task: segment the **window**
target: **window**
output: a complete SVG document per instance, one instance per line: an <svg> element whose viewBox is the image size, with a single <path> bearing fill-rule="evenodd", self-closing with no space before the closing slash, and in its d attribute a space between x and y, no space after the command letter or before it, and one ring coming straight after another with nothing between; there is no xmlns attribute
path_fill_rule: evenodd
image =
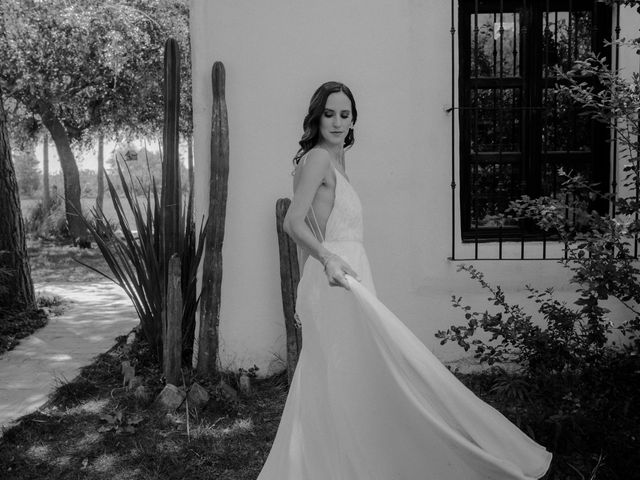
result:
<svg viewBox="0 0 640 480"><path fill-rule="evenodd" d="M581 173L607 191L609 180L609 132L607 126L579 115L580 110L566 98L562 98L553 92L556 82L555 66L567 72L575 61L586 57L593 51L608 56L603 40L611 38L611 8L595 0L459 0L459 68L461 217L462 237L464 241L482 241L535 238L536 234L531 225L513 222L500 225L496 216L504 211L510 201L524 194L534 196L556 194L558 187L557 168Z"/></svg>

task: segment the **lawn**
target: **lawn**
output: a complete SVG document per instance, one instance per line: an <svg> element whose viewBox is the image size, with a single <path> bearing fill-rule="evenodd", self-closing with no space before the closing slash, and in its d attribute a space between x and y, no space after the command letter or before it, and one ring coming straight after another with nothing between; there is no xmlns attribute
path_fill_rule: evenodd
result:
<svg viewBox="0 0 640 480"><path fill-rule="evenodd" d="M43 200L39 197L25 197L21 196L20 200L21 204L21 210L24 218L28 219L30 212ZM107 218L117 221L117 216L110 197L108 193L105 193L103 205L103 210ZM94 196L81 197L81 201L84 211L88 212L95 206L96 200ZM131 225L135 225L132 213L126 201L124 201L123 205L127 218ZM141 205L144 205L144 196L139 196L138 199ZM121 194L121 200L124 200L124 196Z"/></svg>

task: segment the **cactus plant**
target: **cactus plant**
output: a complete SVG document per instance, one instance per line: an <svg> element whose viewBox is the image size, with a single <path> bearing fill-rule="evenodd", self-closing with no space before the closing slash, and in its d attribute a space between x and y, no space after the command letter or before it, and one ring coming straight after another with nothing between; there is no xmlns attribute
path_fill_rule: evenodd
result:
<svg viewBox="0 0 640 480"><path fill-rule="evenodd" d="M211 164L209 202L209 221L206 240L204 261L206 266L203 273L197 370L202 375L213 377L217 374L218 336L222 271L222 246L224 235L229 167L229 137L227 111L225 96L225 70L222 62L215 62L212 69L212 81L213 99L211 137Z"/></svg>

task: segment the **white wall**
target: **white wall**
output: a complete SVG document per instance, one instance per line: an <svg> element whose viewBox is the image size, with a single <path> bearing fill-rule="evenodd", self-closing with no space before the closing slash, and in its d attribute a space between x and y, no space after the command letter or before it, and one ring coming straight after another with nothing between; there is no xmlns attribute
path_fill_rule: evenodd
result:
<svg viewBox="0 0 640 480"><path fill-rule="evenodd" d="M246 367L256 363L263 375L284 367L284 327L280 291L278 250L275 226L275 203L278 198L291 195L291 159L295 154L310 96L321 83L332 79L346 83L355 95L359 117L355 128L356 144L347 156L347 172L359 193L365 209L365 238L380 298L441 358L448 361L461 356L461 349L438 346L434 331L461 322L461 314L450 307L451 294L462 295L480 309L485 309L486 294L462 273L455 273L458 263L446 259L451 253L451 116L444 110L450 106L451 90L450 2L446 0L268 0L192 0L192 31L196 180L196 196L201 213L207 206L208 193L211 98L210 71L214 61L221 60L226 68L226 87L230 135L229 193L223 254L224 262L221 320L221 363L223 368ZM516 302L524 299L524 284L569 291L567 271L553 261L485 261L476 263L491 281L501 284ZM623 16L623 21L639 23L635 12ZM464 255L464 247L457 237L457 252Z"/></svg>

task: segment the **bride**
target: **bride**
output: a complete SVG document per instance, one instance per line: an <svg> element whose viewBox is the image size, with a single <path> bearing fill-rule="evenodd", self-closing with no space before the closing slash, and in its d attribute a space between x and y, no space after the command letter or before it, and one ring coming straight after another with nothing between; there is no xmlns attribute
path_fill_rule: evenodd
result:
<svg viewBox="0 0 640 480"><path fill-rule="evenodd" d="M368 260L363 245L363 227L360 201L345 173L344 151L354 143L353 126L358 118L355 101L349 89L341 83L327 82L318 88L311 100L298 153L294 159L294 197L284 221L284 228L300 248L303 272L298 288L296 311L302 324L303 345L274 444L257 480L508 480L541 478L550 466L551 454L527 436L495 409L483 402L454 377L400 320L377 299Z"/></svg>

